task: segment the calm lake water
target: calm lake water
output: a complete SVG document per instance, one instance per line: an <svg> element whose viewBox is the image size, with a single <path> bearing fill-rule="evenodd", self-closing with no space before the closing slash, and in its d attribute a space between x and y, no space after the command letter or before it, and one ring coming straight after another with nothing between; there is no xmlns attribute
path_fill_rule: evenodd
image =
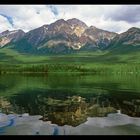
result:
<svg viewBox="0 0 140 140"><path fill-rule="evenodd" d="M133 117L140 117L140 75L136 74L118 74L98 75L90 74L86 75L78 74L51 74L47 75L43 74L25 75L16 75L0 75L0 111L7 114L14 113L20 114L24 113L28 113L31 115L42 115L43 117L39 119L46 121L50 121L61 126L66 125L77 126L82 123L86 121L87 117L100 117L105 116L109 113L117 112L117 110L121 110L121 113L126 114Z"/></svg>

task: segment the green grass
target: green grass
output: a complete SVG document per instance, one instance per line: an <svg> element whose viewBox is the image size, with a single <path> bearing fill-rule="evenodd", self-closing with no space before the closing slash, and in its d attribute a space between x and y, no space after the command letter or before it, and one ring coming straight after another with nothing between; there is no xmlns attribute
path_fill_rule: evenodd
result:
<svg viewBox="0 0 140 140"><path fill-rule="evenodd" d="M17 63L15 62L20 63L29 63L32 62L30 63L45 61L49 58L45 56L38 56L26 54L21 54L16 51L15 51L11 49L3 48L4 49L0 49L0 53L1 63L4 62L5 63L7 58L10 58L13 63ZM5 56L1 56L1 54L3 55ZM8 60L7 62L9 62Z"/></svg>
<svg viewBox="0 0 140 140"><path fill-rule="evenodd" d="M85 73L89 72L96 73L126 73L124 72L133 73L139 73L140 71L139 69L140 65L140 52L134 52L126 54L112 54L106 51L104 52L100 51L92 52L83 52L71 54L63 55L36 55L22 54L12 49L7 48L4 48L0 49L0 71L1 73L8 72L8 73L13 72L46 72L80 72Z"/></svg>
<svg viewBox="0 0 140 140"><path fill-rule="evenodd" d="M1 48L3 49L0 49L0 63L20 63L20 64L25 63L73 63L82 63L86 62L87 63L120 63L139 63L140 57L140 53L139 51L126 54L112 54L106 51L104 52L100 51L92 52L82 52L70 54L62 55L42 55L24 54L18 53L18 52L12 49L5 48Z"/></svg>

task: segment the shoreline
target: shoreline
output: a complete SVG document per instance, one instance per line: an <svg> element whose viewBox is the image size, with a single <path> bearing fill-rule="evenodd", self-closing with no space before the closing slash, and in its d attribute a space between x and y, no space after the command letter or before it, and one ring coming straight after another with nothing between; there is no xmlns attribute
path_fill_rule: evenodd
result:
<svg viewBox="0 0 140 140"><path fill-rule="evenodd" d="M69 125L59 126L57 124L53 124L49 121L45 122L41 120L39 120L41 116L39 115L31 116L27 113L22 114L24 115L11 114L7 115L3 114L3 117L10 116L8 117L14 120L12 124L13 125L10 125L7 123L8 126L2 127L0 125L0 129L4 128L3 129L3 133L0 133L0 135L139 135L140 133L139 128L140 130L140 118L136 117L131 117L127 115L119 113L111 113L106 116L108 117L88 117L86 122L83 123L75 127ZM0 117L0 122L2 125L2 117ZM10 120L9 123L11 123Z"/></svg>

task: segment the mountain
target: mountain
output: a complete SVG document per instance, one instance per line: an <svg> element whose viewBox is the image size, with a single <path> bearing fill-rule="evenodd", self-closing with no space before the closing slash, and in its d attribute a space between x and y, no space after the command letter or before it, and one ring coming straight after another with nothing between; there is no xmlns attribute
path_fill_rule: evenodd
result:
<svg viewBox="0 0 140 140"><path fill-rule="evenodd" d="M62 19L59 20L49 25L45 25L38 29L32 30L34 31L29 32L30 36L29 37L27 32L27 37L26 37L29 43L35 46L37 46L38 49L46 48L52 51L57 49L58 52L60 48L60 51L65 50L63 51L70 50L78 50L82 48L84 45L84 48L88 48L92 44L94 44L95 47L100 47L102 42L104 44L105 44L109 43L112 38L117 34L115 33L114 33L106 31L96 28L96 30L92 29L92 27L89 28L85 23L77 19L73 18L66 21ZM32 38L33 40L29 39ZM90 31L91 29L91 33Z"/></svg>
<svg viewBox="0 0 140 140"><path fill-rule="evenodd" d="M28 43L35 47L36 47L39 49L45 48L49 48L51 50L55 48L56 51L56 46L60 47L57 47L57 52L59 48L60 48L60 50L61 52L63 47L64 50L70 48L75 50L79 43L79 37L84 31L87 27L87 25L81 21L77 19L71 19L66 21L62 19L61 19L49 25L45 25L41 27L31 31L27 33L25 37Z"/></svg>
<svg viewBox="0 0 140 140"><path fill-rule="evenodd" d="M0 47L5 47L7 46L12 48L20 52L25 53L49 54L51 53L58 54L63 53L63 54L75 52L80 51L85 51L104 50L108 50L112 52L127 52L133 50L140 49L139 44L140 46L140 29L138 28L133 27L131 28L127 31L123 33L119 34L96 28L95 26L91 26L89 27L82 21L78 19L74 18L66 20L62 19L58 20L53 23L41 26L41 27L32 30L26 33L25 34L22 30L8 31L2 32L0 35Z"/></svg>
<svg viewBox="0 0 140 140"><path fill-rule="evenodd" d="M113 38L111 42L108 46L107 48L110 50L112 51L110 52L122 53L126 53L140 50L140 29L135 27L133 27L129 29L126 32L119 34L115 37Z"/></svg>
<svg viewBox="0 0 140 140"><path fill-rule="evenodd" d="M80 42L84 44L84 46L85 44L84 49L88 50L86 49L92 49L97 47L101 49L107 47L111 41L117 34L117 33L107 31L99 29L93 26L92 26L88 28L84 31L84 32L80 38Z"/></svg>
<svg viewBox="0 0 140 140"><path fill-rule="evenodd" d="M29 31L21 40L14 43L15 47L14 48L19 51L23 52L40 53L68 53L80 50L89 50L99 49L103 47L105 47L109 44L111 39L116 36L116 33L105 31L92 26L88 27L85 23L79 20L79 19L74 18L67 20L61 19L49 25L44 25L36 29Z"/></svg>
<svg viewBox="0 0 140 140"><path fill-rule="evenodd" d="M17 30L11 31L7 30L1 33L0 34L0 47L4 47L6 45L11 42L15 42L19 40L23 37L24 37L25 33L25 32L21 30Z"/></svg>
<svg viewBox="0 0 140 140"><path fill-rule="evenodd" d="M18 41L14 44L16 49L19 51L31 52L42 53L67 53L67 51L72 50L73 50L74 43L78 41L78 38L72 29L71 25L66 21L62 19L61 19L49 25L44 25L41 27L28 32L20 41Z"/></svg>

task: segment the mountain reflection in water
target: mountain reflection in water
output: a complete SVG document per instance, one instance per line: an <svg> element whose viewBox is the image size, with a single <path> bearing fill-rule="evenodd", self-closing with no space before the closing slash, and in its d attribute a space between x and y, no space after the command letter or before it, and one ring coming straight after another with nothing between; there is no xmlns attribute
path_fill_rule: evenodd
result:
<svg viewBox="0 0 140 140"><path fill-rule="evenodd" d="M10 75L0 75L0 106L1 112L8 114L11 113L18 113L16 114L28 113L31 115L39 115L43 116L40 120L48 121L60 125L58 126L67 125L76 126L86 121L88 117L100 117L107 116L108 113L113 113L120 109L123 114L135 117L140 117L140 93L139 80L140 76L128 75L92 75L65 75L60 74L56 75L49 75L46 77L43 75L30 75L26 76ZM131 80L135 81L133 84Z"/></svg>

